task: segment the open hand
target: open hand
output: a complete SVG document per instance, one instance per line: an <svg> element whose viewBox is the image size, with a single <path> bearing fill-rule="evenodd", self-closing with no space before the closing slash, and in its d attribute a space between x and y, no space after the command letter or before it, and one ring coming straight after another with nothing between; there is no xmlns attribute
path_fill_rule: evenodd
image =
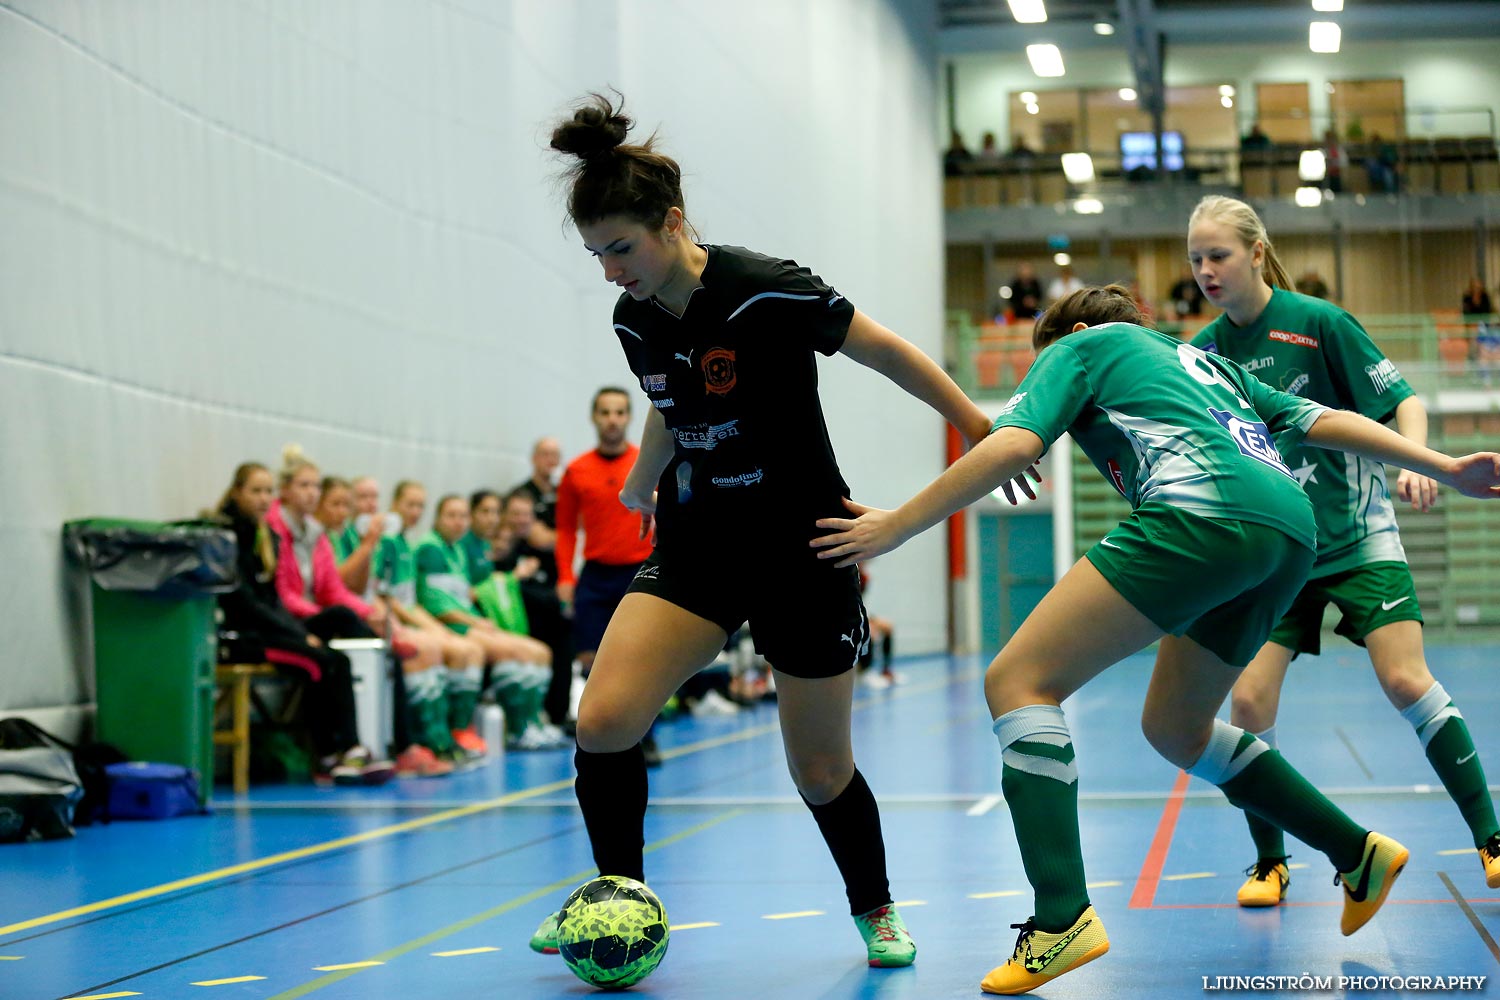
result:
<svg viewBox="0 0 1500 1000"><path fill-rule="evenodd" d="M1027 479L1027 475L1037 484L1042 483L1042 477L1034 462L1024 473L1007 482L1002 486L1002 490L1008 502L1013 506L1019 504L1014 492L1017 488L1031 500L1036 500L1036 493Z"/></svg>
<svg viewBox="0 0 1500 1000"><path fill-rule="evenodd" d="M1446 482L1456 490L1466 496L1482 499L1500 499L1500 454L1484 452L1472 454L1455 459Z"/></svg>
<svg viewBox="0 0 1500 1000"><path fill-rule="evenodd" d="M1429 477L1403 469L1397 479L1396 495L1398 499L1410 502L1413 510L1425 512L1431 509L1437 499L1438 483Z"/></svg>
<svg viewBox="0 0 1500 1000"><path fill-rule="evenodd" d="M836 567L846 567L896 548L909 537L899 526L895 512L869 507L844 498L844 505L857 516L853 519L845 518L823 518L815 521L818 528L832 529L836 532L811 539L810 546L822 550L817 553L818 559L837 559Z"/></svg>

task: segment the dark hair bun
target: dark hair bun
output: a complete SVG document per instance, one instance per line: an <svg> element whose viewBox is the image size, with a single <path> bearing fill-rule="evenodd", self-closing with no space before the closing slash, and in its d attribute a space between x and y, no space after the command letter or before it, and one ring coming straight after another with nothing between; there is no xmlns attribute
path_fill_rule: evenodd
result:
<svg viewBox="0 0 1500 1000"><path fill-rule="evenodd" d="M550 144L554 150L576 156L586 161L610 154L623 143L634 122L623 114L623 103L617 109L606 96L595 93L574 111L572 118L561 123L553 131Z"/></svg>

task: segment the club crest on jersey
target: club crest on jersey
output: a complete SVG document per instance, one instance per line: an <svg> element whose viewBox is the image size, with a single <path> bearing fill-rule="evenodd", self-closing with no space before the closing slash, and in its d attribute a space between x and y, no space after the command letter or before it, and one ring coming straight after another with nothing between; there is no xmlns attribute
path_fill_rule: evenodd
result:
<svg viewBox="0 0 1500 1000"><path fill-rule="evenodd" d="M666 382L667 376L664 374L649 374L641 377L641 383L644 390L648 392L655 391L664 391L666 387Z"/></svg>
<svg viewBox="0 0 1500 1000"><path fill-rule="evenodd" d="M1288 476L1293 477L1275 446L1267 425L1260 421L1249 421L1225 411L1210 407L1209 412L1226 430L1243 454L1271 467Z"/></svg>
<svg viewBox="0 0 1500 1000"><path fill-rule="evenodd" d="M705 381L705 388L708 393L723 395L731 391L737 382L736 355L734 351L723 348L715 348L702 355L700 365Z"/></svg>

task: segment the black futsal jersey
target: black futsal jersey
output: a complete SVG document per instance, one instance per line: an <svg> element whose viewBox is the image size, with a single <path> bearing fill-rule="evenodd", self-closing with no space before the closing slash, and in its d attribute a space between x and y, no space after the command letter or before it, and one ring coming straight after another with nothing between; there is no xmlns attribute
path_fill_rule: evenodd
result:
<svg viewBox="0 0 1500 1000"><path fill-rule="evenodd" d="M841 348L856 309L850 302L806 268L738 247L708 245L705 270L680 319L653 300L641 302L623 294L614 311L614 327L634 374L674 438L674 455L658 484L658 544L665 550L687 546L739 550L768 543L801 546L818 531L813 523L818 517L846 515L841 500L849 491L837 465L819 399L815 351L831 356Z"/></svg>

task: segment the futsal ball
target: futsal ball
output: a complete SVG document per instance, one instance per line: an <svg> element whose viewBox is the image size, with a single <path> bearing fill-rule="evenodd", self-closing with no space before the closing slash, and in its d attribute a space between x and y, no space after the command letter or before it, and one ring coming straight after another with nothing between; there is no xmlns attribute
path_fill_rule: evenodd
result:
<svg viewBox="0 0 1500 1000"><path fill-rule="evenodd" d="M620 876L603 876L585 883L570 894L560 909L557 944L565 963L582 980L601 989L624 989L645 979L659 965L667 950L669 934L667 915L659 898L643 883Z"/></svg>

